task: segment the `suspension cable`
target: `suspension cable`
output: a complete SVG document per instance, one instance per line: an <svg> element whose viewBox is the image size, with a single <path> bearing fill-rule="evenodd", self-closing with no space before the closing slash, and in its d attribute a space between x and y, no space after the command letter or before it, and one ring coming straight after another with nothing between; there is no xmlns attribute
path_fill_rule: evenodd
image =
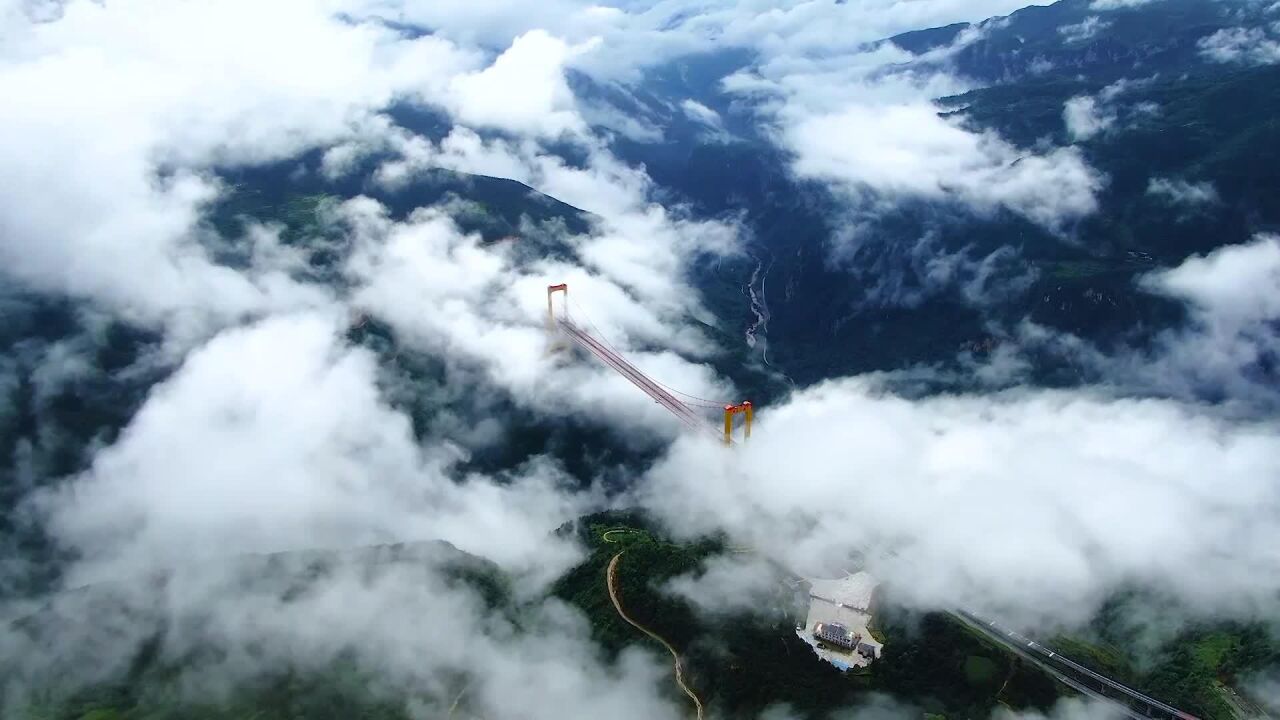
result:
<svg viewBox="0 0 1280 720"><path fill-rule="evenodd" d="M663 383L642 370L641 370L650 381L670 392L693 401L689 403L709 408L720 409L732 403L714 401L689 394L673 388ZM603 344L619 356L626 357L614 345L610 343L606 335L592 322L590 318L576 301L566 298L573 307L580 312L583 318ZM569 307L566 303L566 315L569 311Z"/></svg>

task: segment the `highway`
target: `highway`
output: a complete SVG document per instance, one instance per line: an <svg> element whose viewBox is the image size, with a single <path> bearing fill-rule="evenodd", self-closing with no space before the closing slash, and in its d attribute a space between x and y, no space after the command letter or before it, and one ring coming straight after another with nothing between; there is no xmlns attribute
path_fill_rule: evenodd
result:
<svg viewBox="0 0 1280 720"><path fill-rule="evenodd" d="M1010 640L998 631L986 626L980 621L971 619L961 612L951 612L952 617L1035 665L1063 684L1092 699L1105 703L1132 720L1150 720L1147 716L1140 714L1133 710L1067 676L1028 652L1026 648Z"/></svg>
<svg viewBox="0 0 1280 720"><path fill-rule="evenodd" d="M1022 657L1030 660L1065 684L1090 697L1108 702L1135 720L1158 718L1173 720L1199 720L1192 715L1146 695L1104 676L1013 630L964 610L956 610L951 615L990 638L1009 648ZM1105 692L1106 687L1125 697L1124 702ZM1144 714L1133 707L1131 700L1146 708L1148 713ZM1098 684L1098 689L1084 683L1086 679Z"/></svg>

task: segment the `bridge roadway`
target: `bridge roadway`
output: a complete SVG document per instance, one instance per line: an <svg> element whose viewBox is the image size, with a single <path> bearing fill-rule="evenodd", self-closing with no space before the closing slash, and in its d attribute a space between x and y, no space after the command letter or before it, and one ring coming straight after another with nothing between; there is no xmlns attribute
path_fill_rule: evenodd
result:
<svg viewBox="0 0 1280 720"><path fill-rule="evenodd" d="M567 318L559 318L557 322L566 335L578 345L605 363L664 407L690 428L696 431L710 433L712 437L719 439L714 430L698 413L661 386L649 378L626 359L606 346Z"/></svg>

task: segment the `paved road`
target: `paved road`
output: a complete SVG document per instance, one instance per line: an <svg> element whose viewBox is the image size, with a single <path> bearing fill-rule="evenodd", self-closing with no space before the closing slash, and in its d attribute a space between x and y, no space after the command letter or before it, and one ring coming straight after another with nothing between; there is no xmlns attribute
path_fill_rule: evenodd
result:
<svg viewBox="0 0 1280 720"><path fill-rule="evenodd" d="M1066 675L1033 655L1022 646L1010 640L999 632L992 629L979 621L971 619L961 612L951 612L951 616L1043 670L1060 682L1085 696L1105 703L1132 720L1150 720L1147 716L1138 713Z"/></svg>
<svg viewBox="0 0 1280 720"><path fill-rule="evenodd" d="M1167 718L1179 720L1199 720L1193 716L1104 676L1012 630L963 610L950 613L954 617L1040 666L1062 682L1089 696L1107 701L1118 708L1122 708L1129 717L1144 720L1151 718ZM1132 708L1129 704L1101 691L1104 687L1148 708L1149 713L1142 713ZM1085 679L1097 684L1099 689L1084 685Z"/></svg>

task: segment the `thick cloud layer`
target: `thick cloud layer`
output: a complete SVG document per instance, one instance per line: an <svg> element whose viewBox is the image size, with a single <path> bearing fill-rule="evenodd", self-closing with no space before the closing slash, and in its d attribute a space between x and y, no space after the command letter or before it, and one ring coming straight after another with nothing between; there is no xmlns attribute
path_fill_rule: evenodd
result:
<svg viewBox="0 0 1280 720"><path fill-rule="evenodd" d="M559 523L606 501L594 490L569 490L556 463L541 457L490 478L459 470L466 449L412 433L414 419L387 398L387 366L346 338L351 317L385 323L401 351L436 358L472 383L454 392L499 392L527 412L574 416L653 444L674 438L674 424L618 376L547 350L543 318L546 284L565 280L590 309L590 323L656 377L704 397L731 391L704 363L717 349L693 319L714 323L686 278L696 259L735 252L737 227L662 205L649 175L614 156L565 80L568 69L625 81L644 67L705 48L744 47L760 53L759 65L724 80L726 94L759 101L797 175L827 181L853 205L939 199L982 214L1008 210L1055 231L1094 211L1103 179L1075 148L1026 148L939 116L933 98L966 90L969 84L890 45L862 46L890 33L1014 10L1015 0L684 4L607 8L581 3L441 2L187 2L74 0L48 16L5 4L0 12L0 92L13 101L0 116L0 263L7 283L95 304L101 312L164 331L176 348L173 375L154 388L119 437L99 450L90 464L24 504L72 559L64 586L176 571L162 597L128 594L124 606L174 620L195 618L229 649L266 638L279 653L223 671L233 679L276 664L324 663L350 648L390 682L452 694L451 672L475 677L468 701L485 717L674 717L660 662L641 654L603 661L580 616L555 603L539 603L518 628L437 574L347 567L287 604L275 591L245 594L215 567L227 555L440 539L493 560L535 591L576 559L577 549L548 535ZM1175 400L1118 400L1099 393L1035 392L910 400L883 393L870 379L847 379L807 390L762 415L755 441L733 452L680 438L630 495L686 533L722 530L799 570L838 568L857 555L920 607L974 606L1023 620L1078 621L1121 583L1148 583L1205 610L1247 617L1272 612L1279 585L1275 427L1223 420ZM214 238L205 212L224 191L218 169L292 159L309 150L323 154L322 174L344 179L375 157L374 186L401 188L432 168L514 178L594 214L588 234L556 233L564 257L529 260L513 243L489 243L460 231L441 206L399 217L366 196L326 206L322 231L338 233L344 249L333 286L307 279L304 260L271 229L252 225L245 238ZM1275 347L1277 243L1266 237L1150 278L1148 287L1190 304L1195 326L1167 336L1156 366L1172 384L1218 382L1229 397L1266 393ZM397 127L386 110L398 102L442 113L453 127L433 140ZM247 267L221 265L208 248L227 241L254 247ZM713 108L690 99L679 111L716 131L722 120ZM1187 200L1199 186L1155 179L1151 193ZM979 36L977 30L923 60L938 61ZM423 23L433 33L402 32L398 23ZM76 648L74 633L44 650ZM1064 718L1095 710L1068 703ZM734 571L712 566L712 581Z"/></svg>
<svg viewBox="0 0 1280 720"><path fill-rule="evenodd" d="M787 0L779 3L754 0L631 2L605 7L586 0L558 0L533 6L514 0L485 0L481 2L413 2L388 4L375 1L364 2L363 13L395 20L419 23L464 44L477 41L487 47L505 47L512 39L537 28L576 44L600 37L601 45L573 60L573 66L601 79L635 79L641 70L679 56L725 48L750 48L771 56L839 53L905 31L1001 16L1024 6L1049 3L1012 0L869 0L852 4L835 0Z"/></svg>
<svg viewBox="0 0 1280 720"><path fill-rule="evenodd" d="M198 215L219 190L207 169L214 163L260 162L288 157L314 144L340 139L397 95L437 93L440 80L475 62L473 57L431 36L409 41L384 28L341 22L332 3L280 2L265 8L246 2L177 4L147 0L127 0L116 3L69 2L57 22L34 23L10 16L6 34L16 39L0 50L0 93L16 99L0 121L0 259L12 276L37 288L95 298L148 322L171 319L177 311L224 319L315 303L314 293L297 287L271 268L243 275L214 264L198 244Z"/></svg>
<svg viewBox="0 0 1280 720"><path fill-rule="evenodd" d="M994 133L977 131L942 116L935 99L972 89L972 82L947 71L947 58L982 37L988 25L961 32L952 45L916 56L889 43L868 46L851 42L806 54L806 46L768 51L757 68L728 77L723 83L727 92L756 98L770 108L778 126L778 142L795 156L793 168L798 175L826 180L845 193L856 208L872 208L904 198L954 201L984 215L1002 207L1054 231L1097 210L1096 196L1105 180L1072 149L1027 150L1014 147Z"/></svg>
<svg viewBox="0 0 1280 720"><path fill-rule="evenodd" d="M66 595L68 621L36 648L5 632L5 656L29 658L31 671L63 667L69 683L111 678L156 627L203 627L190 637L171 636L165 658L180 659L197 648L232 653L232 660L192 677L233 683L283 669L320 667L350 652L390 685L447 700L465 688L467 705L479 715L661 717L677 714L657 684L662 667L640 655L604 662L578 614L554 603L535 606L517 629L477 599L413 568L345 569L306 594L246 591L241 578L217 570L227 556L437 539L494 561L535 593L577 559L576 548L549 535L556 526L601 503L594 491L570 491L556 463L541 457L491 478L458 470L467 451L438 438L416 439L410 415L390 404L377 356L345 339L352 316L389 323L404 350L438 358L487 392L497 391L541 414L574 413L650 441L672 436L674 428L621 379L595 366L548 354L542 304L547 283L565 281L592 306L592 319L620 349L658 348L634 357L654 374L713 396L725 386L695 361L716 351L688 319L707 315L683 278L693 257L733 251L733 225L695 220L651 202L648 176L619 162L590 133L564 80L565 63L593 47L533 30L508 39L497 53L433 35L410 36L377 22L351 21L352 3L170 4L135 0L105 5L73 1L53 23L6 11L0 87L19 102L3 121L0 253L8 279L33 290L86 299L129 321L162 328L176 344L177 372L153 390L117 440L97 453L88 469L26 499L23 509L71 559L63 586L120 581L105 643L80 642L99 619ZM435 167L522 179L597 214L588 236L554 235L568 256L531 264L519 248L462 234L442 210L425 209L401 222L365 197L322 210L321 230L342 237L341 288L306 280L306 257L281 244L277 230L251 225L246 238L213 238L203 213L223 191L216 169L290 159L311 148L325 151L324 172L339 178L372 153L390 154L376 176L388 187ZM395 126L382 112L393 102L426 105L449 115L456 127L439 146ZM205 247L238 241L254 245L247 268L221 265ZM541 145L564 141L587 153L586 164L570 164ZM172 575L158 597L143 579L158 570ZM421 618L447 617L452 621L420 633ZM460 689L440 685L458 674L472 679ZM266 643L270 657L236 655Z"/></svg>
<svg viewBox="0 0 1280 720"><path fill-rule="evenodd" d="M1043 155L1027 155L990 133L974 133L939 118L935 107L920 104L875 107L853 106L835 114L817 116L800 121L788 133L797 154L796 170L800 174L849 184L851 191L863 189L935 199L953 199L986 213L1005 207L1049 228L1057 228L1061 223L1093 212L1097 206L1095 195L1103 181L1072 149L1058 149Z"/></svg>
<svg viewBox="0 0 1280 720"><path fill-rule="evenodd" d="M154 568L170 568L212 556L311 548L349 547L407 540L441 539L517 569L535 552L541 565L558 555L560 568L574 556L545 537L547 530L581 509L581 501L559 491L555 468L535 464L500 485L487 478L455 478L449 468L460 456L448 447L418 447L406 417L380 398L373 355L343 345L332 316L285 315L222 334L191 355L173 378L157 388L116 444L100 453L86 474L38 499L56 535L82 554L71 585L137 575Z"/></svg>
<svg viewBox="0 0 1280 720"><path fill-rule="evenodd" d="M356 284L352 307L391 323L409 347L443 355L462 365L481 369L490 385L507 390L515 402L551 414L567 412L592 416L624 429L644 428L667 437L675 430L662 408L634 402L636 390L622 378L593 365L565 364L567 356L550 354L546 325L545 289L549 281L569 283L571 297L584 297L592 310L588 317L574 300L566 309L584 323L599 323L595 330L649 372L702 397L724 395L728 388L706 369L677 355L702 358L713 349L702 334L681 323L684 314L698 309L685 301L697 295L682 285L668 285L678 277L679 255L666 258L642 255L641 243L656 238L613 231L585 239L577 249L588 267L601 260L601 275L563 261L543 261L522 268L515 262L515 245L483 245L477 236L463 236L448 218L434 211L421 211L402 224L391 221L380 206L369 200L353 200L342 208L357 248L347 269ZM653 274L647 282L629 283L626 276L633 270L640 275ZM653 263L671 264L669 276L654 272Z"/></svg>
<svg viewBox="0 0 1280 720"><path fill-rule="evenodd" d="M0 709L7 714L22 708L22 678L53 670L69 681L88 675L110 680L127 669L138 647L162 627L169 628L154 653L161 662L183 663L188 671L171 691L199 703L230 696L235 689L288 671L324 673L354 660L371 692L403 704L412 717L434 717L460 710L488 717L566 718L613 717L641 719L680 717L678 706L664 692L669 670L647 651L630 650L609 661L591 640L582 615L555 600L523 607L518 620L454 579L450 569L455 551L445 546L415 545L332 555L318 553L187 564L159 581L119 583L59 597L32 619L37 635L0 635L6 673L0 684Z"/></svg>
<svg viewBox="0 0 1280 720"><path fill-rule="evenodd" d="M1192 258L1176 268L1147 277L1144 284L1152 290L1187 302L1192 317L1189 328L1166 331L1160 338L1154 361L1132 371L1154 377L1158 383L1187 395L1207 395L1274 410L1280 400L1274 385L1275 359L1280 356L1280 333L1276 333L1280 310L1274 291L1280 281L1280 239L1264 234L1248 244L1223 248L1203 257Z"/></svg>
<svg viewBox="0 0 1280 720"><path fill-rule="evenodd" d="M1063 117L1068 133L1073 140L1087 140L1108 129L1114 125L1116 120L1115 116L1100 109L1097 98L1089 96L1080 96L1071 99L1065 104Z"/></svg>
<svg viewBox="0 0 1280 720"><path fill-rule="evenodd" d="M574 106L574 98L563 73L566 60L572 55L584 52L588 47L569 48L564 42L541 31L532 31L519 37L487 68L478 72L460 75L451 80L449 101L458 120L471 126L496 128L512 132L554 137L568 133L581 133L586 129Z"/></svg>
<svg viewBox="0 0 1280 720"><path fill-rule="evenodd" d="M867 380L846 380L803 391L785 405L761 414L752 442L732 453L683 441L652 472L640 495L676 527L699 532L725 527L734 539L815 574L842 569L864 554L871 570L924 607L977 607L1027 621L1079 622L1087 618L1110 589L1129 582L1168 591L1202 609L1248 615L1269 613L1280 586L1280 566L1269 549L1280 539L1278 474L1280 453L1273 424L1237 425L1203 417L1175 402L1112 399L1081 393L1015 392L995 397L943 397L915 402L884 393Z"/></svg>
<svg viewBox="0 0 1280 720"><path fill-rule="evenodd" d="M372 241L362 243L350 271L366 287L356 309L381 291L379 314L396 315L395 282L426 282L483 267L493 271L473 278L473 287L494 290L507 281L505 302L520 308L525 336L486 350L495 361L511 364L514 349L538 347L532 321L539 283L576 279L597 301L598 322L626 348L632 339L700 356L711 350L697 333L682 329L686 316L706 316L683 280L689 260L703 252L731 252L736 229L722 222L695 222L650 201L651 183L643 171L618 162L588 131L564 78L565 63L593 47L588 43L573 46L542 31L527 31L496 56L431 35L407 36L374 21L354 23L342 12L360 10L350 4L285 2L262 12L234 2L186 6L133 0L105 5L71 2L57 22L37 23L20 14L7 19L19 41L0 55L0 83L10 96L24 98L3 121L4 186L0 253L10 277L31 287L91 299L137 322L164 325L192 343L229 324L286 310L333 310L347 299L296 278L304 263L267 232L255 232L240 242L256 244L249 268L234 269L213 261L201 214L223 189L211 172L217 167L288 159L309 148L326 148L324 172L338 178L371 153L390 154L377 176L386 185L402 184L430 167L516 178L601 216L600 228L576 250L591 275L563 266L540 267L518 284L502 248L481 248L470 238L471 252L457 253L438 243L414 254L415 265L393 267L377 257ZM448 112L458 125L439 146L393 125L381 111L394 101L424 104ZM588 153L586 165L569 165L538 142L571 141ZM674 366L676 377L700 389L710 383L704 372ZM482 139L477 130L502 129L507 139ZM376 233L368 222L356 222L363 239ZM680 365L673 355L656 358L663 367ZM626 317L612 318L611 310L625 308Z"/></svg>

